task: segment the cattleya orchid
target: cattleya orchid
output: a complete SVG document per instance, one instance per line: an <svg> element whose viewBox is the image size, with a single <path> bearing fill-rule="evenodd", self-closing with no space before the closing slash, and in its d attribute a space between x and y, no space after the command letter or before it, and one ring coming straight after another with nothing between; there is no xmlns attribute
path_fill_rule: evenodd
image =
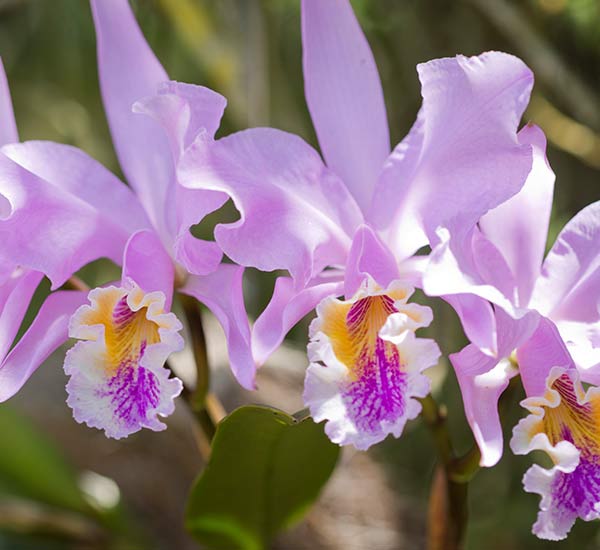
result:
<svg viewBox="0 0 600 550"><path fill-rule="evenodd" d="M546 451L556 465L549 471L534 465L524 478L525 490L542 494L541 511L533 532L542 538L563 539L577 517L588 520L600 517L600 495L597 470L600 457L597 451L596 436L600 427L596 406L600 358L600 201L589 205L566 224L543 262L553 194L554 176L545 157L545 140L539 128L528 127L520 132L520 139L534 146L533 168L522 190L502 205L486 214L466 238L456 244L447 233L433 251L429 268L425 271L424 288L429 294L450 296L455 293L469 293L486 304L492 312L491 341L495 341L495 350L483 350L474 343L450 357L460 384L467 417L482 453L481 465L493 466L502 454L502 432L497 407L498 399L512 377L519 373L527 396L522 404L531 414L515 428L511 446L515 453L524 454L536 449ZM595 385L584 393L581 381Z"/></svg>
<svg viewBox="0 0 600 550"><path fill-rule="evenodd" d="M303 62L307 102L325 161L301 138L270 128L251 129L214 141L201 134L184 152L178 167L179 181L189 189L228 193L241 214L237 223L217 225L214 237L225 253L237 263L267 271L282 269L290 274L277 278L272 299L255 324L252 337L253 357L261 365L298 321L316 307L317 316L310 326L309 361L303 396L315 421L327 420L326 431L332 441L364 449L391 434L399 437L407 420L416 417L422 405L416 400L429 392L430 383L422 372L436 363L440 354L435 342L414 336L416 330L432 322L431 309L407 302L418 280L425 257L412 255L421 247L438 241L437 228L465 236L484 214L518 192L532 167L532 145L518 141L516 130L532 89L533 75L518 58L495 51L471 58L460 56L418 65L424 104L409 135L391 152L382 88L373 55L348 2L302 1ZM461 311L469 313L472 300L467 295L460 300Z"/></svg>
<svg viewBox="0 0 600 550"><path fill-rule="evenodd" d="M227 195L208 191L186 189L176 184L175 164L185 143L201 132L206 140L213 136L226 103L223 97L203 87L171 82L144 39L126 0L91 1L98 42L98 62L103 100L119 161L133 191L78 149L47 142L30 142L3 146L0 157L2 296L2 346L6 352L23 317L27 302L44 273L57 289L86 263L104 256L124 266L120 283L90 290L87 305L84 293L62 291L51 294L23 339L16 345L0 367L1 399L12 396L50 352L71 337L80 340L66 355L68 401L76 420L104 430L107 436L121 438L144 427L159 431L166 426L157 417L170 415L183 385L163 366L169 354L183 347L180 322L170 310L174 288L203 302L219 318L228 338L232 370L242 385L253 388L254 366L249 349L250 334L241 291L243 267L220 263L223 254L215 243L193 238L189 228L225 202ZM171 108L179 136L171 143L159 124L142 113L156 104ZM8 90L4 84L0 104L8 122L13 121ZM4 141L17 142L13 124L4 127Z"/></svg>

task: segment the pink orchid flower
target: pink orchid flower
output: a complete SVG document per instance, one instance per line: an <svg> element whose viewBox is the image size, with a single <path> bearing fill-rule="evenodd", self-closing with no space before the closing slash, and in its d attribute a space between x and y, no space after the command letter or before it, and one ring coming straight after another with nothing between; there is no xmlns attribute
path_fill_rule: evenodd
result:
<svg viewBox="0 0 600 550"><path fill-rule="evenodd" d="M482 453L481 465L492 466L501 458L503 447L502 430L497 409L498 399L513 375L520 374L527 397L521 404L532 413L515 428L511 446L515 453L525 454L535 449L547 452L556 465L549 471L534 465L524 478L525 490L542 494L541 511L533 531L542 538L557 540L565 537L577 517L588 520L600 517L600 486L597 469L600 451L596 442L600 429L596 386L583 392L581 381L597 386L600 382L600 201L587 206L566 224L544 260L555 177L545 158L545 140L539 128L528 127L519 132L520 141L532 144L534 149L533 169L521 191L502 205L486 214L467 236L458 242L446 232L430 256L430 263L423 277L425 291L431 295L441 295L452 301L454 294L468 294L486 304L492 311L492 323L481 322L481 329L490 330L496 349L481 349L475 342L450 357L459 381L468 420Z"/></svg>
<svg viewBox="0 0 600 550"><path fill-rule="evenodd" d="M188 230L208 213L220 207L228 197L223 193L186 189L176 184L175 164L185 144L201 132L205 139L213 139L226 103L223 97L205 88L171 81L147 44L126 0L91 1L97 35L99 71L102 95L117 155L132 190L79 150L51 143L32 142L3 147L1 163L12 162L22 172L2 178L1 197L11 206L0 222L0 233L9 235L0 252L15 265L35 270L37 281L45 273L57 289L81 266L104 255L123 266L121 283L91 290L86 305L80 294L67 300L71 293L55 293L47 300L60 303L63 315L54 339L45 347L54 349L66 340L67 335L80 340L66 355L68 401L76 420L104 430L107 436L121 438L144 427L159 431L166 426L157 417L170 415L183 385L163 366L169 354L182 348L181 324L170 310L174 288L203 302L219 319L227 336L232 370L241 384L253 388L255 367L250 352L250 331L242 297L242 267L221 263L222 253L216 244L194 238ZM29 363L7 362L0 370L3 400L14 394L47 354L36 353ZM178 133L172 142L159 124L142 113L156 103L169 108ZM27 334L11 354L15 354L58 320L43 309Z"/></svg>
<svg viewBox="0 0 600 550"><path fill-rule="evenodd" d="M237 223L217 225L214 237L227 255L237 263L265 271L288 270L289 276L278 277L271 302L255 323L252 338L253 356L261 365L298 321L316 307L317 317L310 326L309 360L304 397L315 421L327 420L326 431L333 441L364 449L392 434L399 437L407 420L416 417L421 407L417 399L428 394L430 383L422 371L436 363L440 352L433 341L415 337L415 330L432 322L431 309L407 302L419 278L419 267L425 257L411 257L418 249L436 239L438 226L465 235L485 213L519 191L532 165L531 145L518 142L516 131L534 81L531 72L518 58L495 51L471 58L461 56L428 62L417 67L422 86L423 106L409 135L391 152L383 94L374 58L348 1L303 0L302 5L302 39L306 98L325 161L301 138L270 128L249 129L212 142L201 136L184 152L178 167L179 179L186 187L228 193L241 214Z"/></svg>

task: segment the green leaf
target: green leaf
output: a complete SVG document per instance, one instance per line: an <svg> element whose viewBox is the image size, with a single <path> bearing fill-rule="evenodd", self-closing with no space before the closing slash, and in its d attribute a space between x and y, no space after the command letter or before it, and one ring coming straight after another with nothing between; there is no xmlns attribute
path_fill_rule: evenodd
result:
<svg viewBox="0 0 600 550"><path fill-rule="evenodd" d="M3 491L52 505L85 513L89 508L78 486L75 472L68 465L52 443L23 416L9 406L3 404L0 408L0 432L3 436L0 440L0 487Z"/></svg>
<svg viewBox="0 0 600 550"><path fill-rule="evenodd" d="M315 500L334 469L340 448L330 442L324 433L322 426L314 423L310 418L300 421L285 413L271 408L256 406L247 406L238 409L225 418L218 427L213 441L212 456L205 470L193 488L188 504L186 526L195 538L211 549L227 549L262 550L276 532L298 520Z"/></svg>

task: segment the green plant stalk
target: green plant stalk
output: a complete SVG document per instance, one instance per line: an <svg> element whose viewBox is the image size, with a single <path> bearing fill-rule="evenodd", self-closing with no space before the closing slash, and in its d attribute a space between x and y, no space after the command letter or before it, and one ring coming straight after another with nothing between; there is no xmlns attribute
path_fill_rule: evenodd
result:
<svg viewBox="0 0 600 550"><path fill-rule="evenodd" d="M462 457L455 457L454 451L447 425L446 412L444 408L439 406L433 396L429 395L420 400L422 405L422 417L432 434L439 459L439 464L436 470L430 494L428 518L428 539L427 544L428 550L461 550L468 519L468 484L479 468L479 460L478 451L471 451Z"/></svg>

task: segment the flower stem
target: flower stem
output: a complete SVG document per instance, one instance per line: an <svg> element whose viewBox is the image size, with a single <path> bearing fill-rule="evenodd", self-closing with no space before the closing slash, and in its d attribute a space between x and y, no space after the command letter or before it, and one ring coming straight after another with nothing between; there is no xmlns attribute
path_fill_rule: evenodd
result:
<svg viewBox="0 0 600 550"><path fill-rule="evenodd" d="M479 468L479 449L475 446L476 451L472 450L462 457L456 457L454 451L447 425L447 414L444 407L440 407L432 396L429 395L420 400L422 405L422 417L432 433L440 461L436 469L430 493L428 517L428 529L427 546L428 550L461 550L468 518L468 483Z"/></svg>
<svg viewBox="0 0 600 550"><path fill-rule="evenodd" d="M197 302L194 298L184 295L179 295L188 326L191 340L192 350L196 367L197 379L196 387L192 390L185 389L182 395L190 407L202 432L202 437L197 433L198 444L203 456L208 459L210 452L210 443L216 431L216 426L226 414L225 410L216 395L209 392L210 378L210 372L206 344L206 340L201 317Z"/></svg>

